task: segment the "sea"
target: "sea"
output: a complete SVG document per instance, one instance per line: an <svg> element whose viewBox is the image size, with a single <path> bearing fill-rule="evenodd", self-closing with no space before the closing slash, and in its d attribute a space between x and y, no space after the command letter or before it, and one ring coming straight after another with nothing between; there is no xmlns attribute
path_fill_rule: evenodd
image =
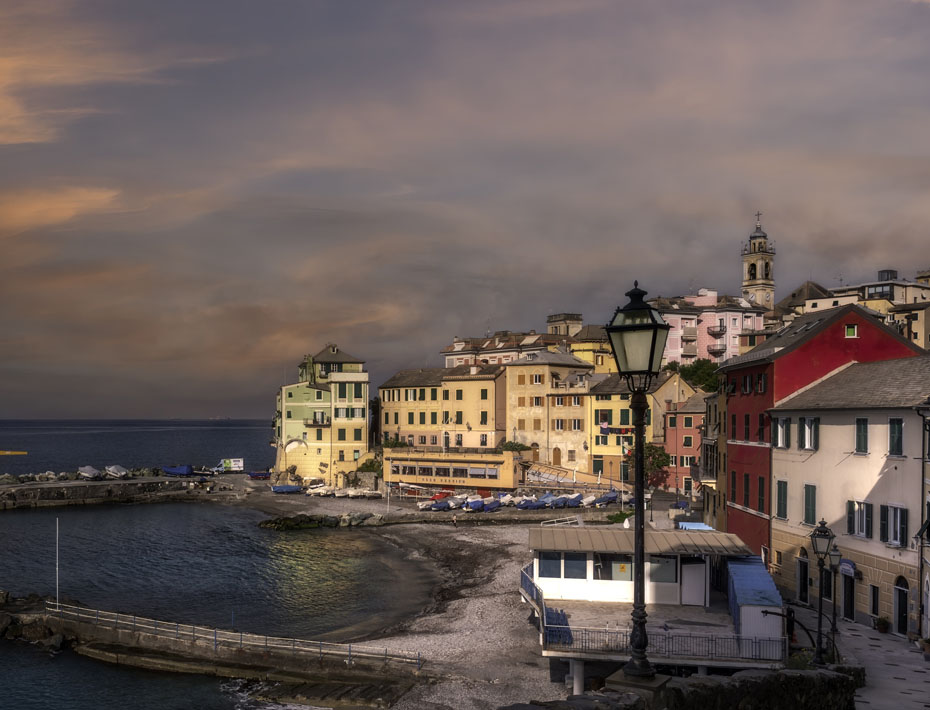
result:
<svg viewBox="0 0 930 710"><path fill-rule="evenodd" d="M158 503L144 505L86 506L0 511L0 587L15 594L55 595L87 606L164 620L228 628L261 634L339 641L363 639L376 630L410 617L427 605L436 579L425 563L409 559L382 537L369 531L324 530L282 533L257 527L266 514L246 508L213 504ZM0 422L0 450L28 450L26 461L0 462L0 472L76 471L77 466L119 464L128 468L183 463L215 465L221 458L244 457L247 469L265 468L273 462L267 421L120 421ZM235 681L123 668L81 657L70 651L54 655L25 643L0 640L0 706L25 710L122 710L128 707L144 710L245 710L280 707L250 700Z"/></svg>

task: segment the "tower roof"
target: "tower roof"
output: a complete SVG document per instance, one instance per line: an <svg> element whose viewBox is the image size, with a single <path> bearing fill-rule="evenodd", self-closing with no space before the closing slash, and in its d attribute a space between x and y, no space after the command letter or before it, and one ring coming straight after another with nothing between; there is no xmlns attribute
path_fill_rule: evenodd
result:
<svg viewBox="0 0 930 710"><path fill-rule="evenodd" d="M762 213L757 211L756 216L756 220L755 231L750 235L750 239L759 238L767 238L767 234L762 230L760 221Z"/></svg>

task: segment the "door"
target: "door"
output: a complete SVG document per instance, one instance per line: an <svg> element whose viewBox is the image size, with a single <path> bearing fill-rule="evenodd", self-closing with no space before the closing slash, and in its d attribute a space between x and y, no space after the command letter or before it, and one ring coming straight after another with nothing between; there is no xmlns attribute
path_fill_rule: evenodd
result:
<svg viewBox="0 0 930 710"><path fill-rule="evenodd" d="M842 614L843 618L850 620L855 620L855 578L851 575L843 574L843 597Z"/></svg>
<svg viewBox="0 0 930 710"><path fill-rule="evenodd" d="M537 444L533 444L531 448L532 450L532 462L539 462L539 448Z"/></svg>
<svg viewBox="0 0 930 710"><path fill-rule="evenodd" d="M557 447L553 449L552 456L552 464L555 466L561 466L561 449Z"/></svg>
<svg viewBox="0 0 930 710"><path fill-rule="evenodd" d="M808 595L809 591L809 576L808 559L799 557L797 560L797 599L799 603L807 604L809 599Z"/></svg>
<svg viewBox="0 0 930 710"><path fill-rule="evenodd" d="M907 635L907 621L908 591L909 587L905 578L899 576L896 580L894 588L893 600L894 632L901 635Z"/></svg>
<svg viewBox="0 0 930 710"><path fill-rule="evenodd" d="M706 572L705 561L701 558L691 557L681 557L681 604L686 605L705 606Z"/></svg>

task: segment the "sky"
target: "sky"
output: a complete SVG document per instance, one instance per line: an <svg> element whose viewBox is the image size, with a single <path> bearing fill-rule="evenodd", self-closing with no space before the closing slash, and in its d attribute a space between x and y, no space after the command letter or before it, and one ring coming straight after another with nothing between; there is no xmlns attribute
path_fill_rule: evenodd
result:
<svg viewBox="0 0 930 710"><path fill-rule="evenodd" d="M548 313L579 312L587 323L606 323L636 278L652 297L681 295L703 287L739 294L741 244L755 227L756 210L776 249L776 299L810 278L827 287L872 280L879 269L894 268L905 278L930 265L930 3L911 0L492 0L284 0L114 1L0 0L0 418L269 417L277 386L295 380L298 362L332 342L368 363L373 388L400 368L441 365L440 350L456 336L482 336L487 330L544 330Z"/></svg>

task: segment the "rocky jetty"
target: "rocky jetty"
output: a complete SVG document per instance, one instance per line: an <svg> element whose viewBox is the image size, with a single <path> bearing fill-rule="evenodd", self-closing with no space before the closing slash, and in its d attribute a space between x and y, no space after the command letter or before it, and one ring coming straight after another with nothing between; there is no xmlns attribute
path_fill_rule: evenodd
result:
<svg viewBox="0 0 930 710"><path fill-rule="evenodd" d="M300 514L293 516L279 517L259 522L259 527L281 531L327 528L356 527L365 527L380 526L384 524L383 515L366 512L359 512L357 513L346 513L338 516L323 514Z"/></svg>

